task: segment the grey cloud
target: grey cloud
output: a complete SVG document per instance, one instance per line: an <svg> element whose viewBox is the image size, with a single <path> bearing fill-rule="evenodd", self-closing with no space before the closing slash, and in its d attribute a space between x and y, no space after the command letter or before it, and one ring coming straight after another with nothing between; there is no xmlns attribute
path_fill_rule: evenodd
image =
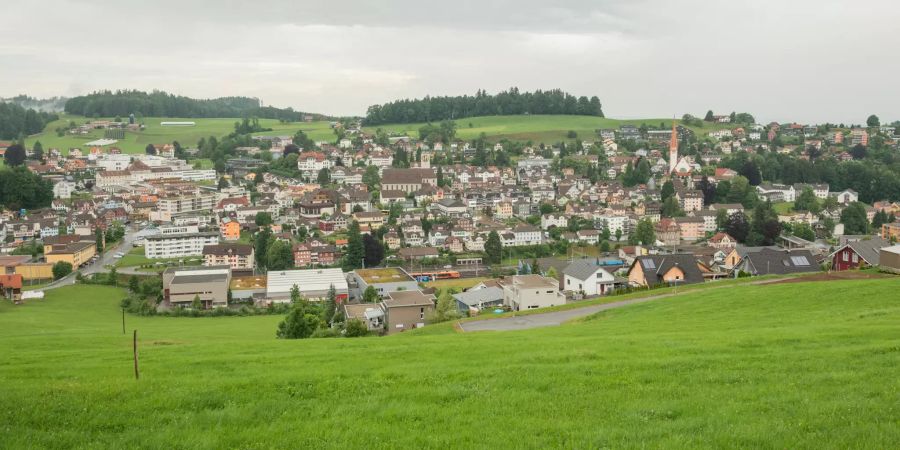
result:
<svg viewBox="0 0 900 450"><path fill-rule="evenodd" d="M612 117L669 117L687 112L748 110L762 120L861 122L871 112L893 121L900 94L894 87L900 63L892 54L900 41L893 29L900 16L900 6L886 0L838 1L744 2L639 0L538 2L534 1L334 1L330 2L258 1L251 2L169 1L136 2L112 7L105 1L52 0L4 5L4 16L11 18L0 30L0 97L20 93L48 96L109 88L162 89L191 96L253 95L271 104L336 114L362 114L368 105L398 98L471 93L480 88L497 91L514 85L527 90L559 87L578 95L598 95Z"/></svg>

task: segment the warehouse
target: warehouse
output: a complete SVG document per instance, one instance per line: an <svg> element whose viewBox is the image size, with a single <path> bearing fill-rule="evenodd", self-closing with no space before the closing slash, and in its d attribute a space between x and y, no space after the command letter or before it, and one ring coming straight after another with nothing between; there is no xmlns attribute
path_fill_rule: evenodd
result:
<svg viewBox="0 0 900 450"><path fill-rule="evenodd" d="M329 289L334 286L339 301L345 300L348 296L348 284L343 272L338 267L328 269L318 269L275 271L268 272L266 286L266 296L269 301L277 303L290 302L290 292L293 286L297 286L301 296L309 300L323 300L327 297Z"/></svg>

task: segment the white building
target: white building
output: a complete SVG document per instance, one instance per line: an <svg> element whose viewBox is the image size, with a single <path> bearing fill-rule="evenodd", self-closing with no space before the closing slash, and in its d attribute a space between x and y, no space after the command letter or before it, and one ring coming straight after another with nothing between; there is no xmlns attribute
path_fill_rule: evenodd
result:
<svg viewBox="0 0 900 450"><path fill-rule="evenodd" d="M564 228L568 226L568 217L564 214L546 214L541 216L541 229L545 230L552 226L559 228Z"/></svg>
<svg viewBox="0 0 900 450"><path fill-rule="evenodd" d="M202 256L204 246L209 245L214 245L219 243L219 233L215 232L162 234L145 237L145 256L152 259L163 258L177 258L191 256Z"/></svg>
<svg viewBox="0 0 900 450"><path fill-rule="evenodd" d="M273 302L279 303L290 302L290 290L297 285L301 296L309 300L323 300L327 297L329 289L334 286L338 300L345 300L348 296L349 290L347 281L341 269L337 268L323 269L268 271L266 290L266 298Z"/></svg>
<svg viewBox="0 0 900 450"><path fill-rule="evenodd" d="M604 295L610 292L614 287L615 280L614 276L602 268L593 260L580 260L572 263L563 270L563 289L567 291L580 292L587 296L591 296Z"/></svg>
<svg viewBox="0 0 900 450"><path fill-rule="evenodd" d="M504 304L515 311L541 308L565 304L566 300L565 296L559 292L557 280L533 274L531 275L515 275L503 281L502 285L504 293Z"/></svg>
<svg viewBox="0 0 900 450"><path fill-rule="evenodd" d="M75 189L75 184L67 181L60 181L53 186L53 190L54 198L67 199L71 198L71 196Z"/></svg>

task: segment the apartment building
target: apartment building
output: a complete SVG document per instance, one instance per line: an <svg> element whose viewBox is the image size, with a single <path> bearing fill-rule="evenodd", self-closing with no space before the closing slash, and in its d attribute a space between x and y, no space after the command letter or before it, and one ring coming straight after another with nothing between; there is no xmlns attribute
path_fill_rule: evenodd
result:
<svg viewBox="0 0 900 450"><path fill-rule="evenodd" d="M215 232L203 232L201 233L163 234L152 236L145 237L145 256L152 259L161 258L176 258L190 256L202 256L204 247L208 245L215 245L219 244L219 233Z"/></svg>

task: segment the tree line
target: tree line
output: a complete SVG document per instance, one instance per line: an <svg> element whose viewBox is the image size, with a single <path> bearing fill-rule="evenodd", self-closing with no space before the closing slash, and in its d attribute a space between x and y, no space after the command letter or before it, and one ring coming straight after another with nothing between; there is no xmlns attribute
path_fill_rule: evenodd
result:
<svg viewBox="0 0 900 450"><path fill-rule="evenodd" d="M585 96L577 97L558 89L520 93L519 88L513 87L492 96L483 90L478 90L475 95L426 97L412 100L406 99L369 107L364 121L365 125L376 125L392 123L410 123L460 119L468 117L498 115L542 114L561 115L582 115L604 117L600 100L595 96L589 98Z"/></svg>
<svg viewBox="0 0 900 450"><path fill-rule="evenodd" d="M0 102L0 139L18 139L24 136L30 135L42 132L46 125L50 122L59 119L56 114L44 112L39 112L32 109L26 109L14 103Z"/></svg>
<svg viewBox="0 0 900 450"><path fill-rule="evenodd" d="M65 103L65 112L91 117L127 116L131 114L140 114L144 116L163 117L214 118L253 117L280 120L290 122L300 121L304 113L288 108L262 107L258 99L247 97L226 97L211 99L197 99L171 94L161 91L146 92L135 90L123 90L113 91L105 90L71 98Z"/></svg>

